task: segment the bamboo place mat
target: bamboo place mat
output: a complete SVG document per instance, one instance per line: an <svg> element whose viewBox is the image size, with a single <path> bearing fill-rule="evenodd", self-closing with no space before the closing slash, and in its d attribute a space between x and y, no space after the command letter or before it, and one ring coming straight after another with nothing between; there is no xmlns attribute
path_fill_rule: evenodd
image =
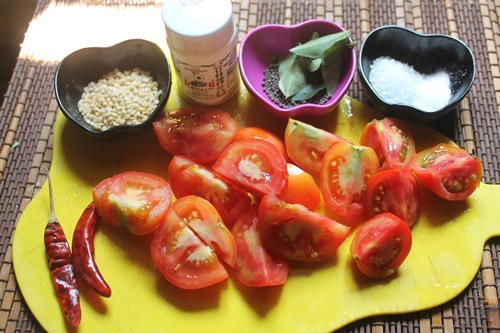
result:
<svg viewBox="0 0 500 333"><path fill-rule="evenodd" d="M0 237L0 332L44 332L26 305L18 288L13 270L11 245L12 235L21 214L45 181L41 168L50 166L52 151L52 127L59 110L54 97L53 80L57 64L68 53L85 46L111 45L128 37L146 37L165 47L164 31L160 15L161 1L75 0L40 0L28 29L1 108L0 199L1 230ZM473 87L463 102L445 118L429 125L454 140L457 144L480 157L484 167L483 183L500 184L499 156L500 108L500 72L498 58L500 51L500 30L499 25L500 1L472 0L415 1L409 0L386 1L313 0L234 0L234 12L240 41L247 32L260 25L270 23L293 24L313 18L322 18L334 21L353 31L352 37L360 42L372 28L390 24L405 26L419 32L448 34L460 39L470 46L476 58L477 74ZM473 281L459 296L450 302L434 309L403 315L378 316L361 320L341 329L350 332L500 332L500 319L498 305L500 238L488 240L484 247L482 264ZM367 103L357 76L347 95Z"/></svg>

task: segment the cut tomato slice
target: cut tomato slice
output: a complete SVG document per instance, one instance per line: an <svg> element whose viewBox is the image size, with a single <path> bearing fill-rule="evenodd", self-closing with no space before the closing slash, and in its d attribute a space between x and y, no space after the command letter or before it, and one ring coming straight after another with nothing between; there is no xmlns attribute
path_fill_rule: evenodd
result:
<svg viewBox="0 0 500 333"><path fill-rule="evenodd" d="M216 160L220 154L232 141L237 130L237 125L230 115L218 109L205 107L185 107L170 111L154 121L153 126L158 139L162 147L172 155L183 155L187 156L197 163L210 163Z"/></svg>
<svg viewBox="0 0 500 333"><path fill-rule="evenodd" d="M114 226L118 226L123 225L131 232L138 235L144 235L150 233L155 230L166 214L171 202L172 194L171 188L168 182L164 179L155 175L142 172L124 172L104 180L95 187L92 193L97 212L105 222Z"/></svg>
<svg viewBox="0 0 500 333"><path fill-rule="evenodd" d="M282 199L288 203L295 204L295 203L303 205L310 210L313 211L317 208L321 201L321 194L314 178L310 174L293 164L289 163L287 164L288 176L288 184L287 189Z"/></svg>
<svg viewBox="0 0 500 333"><path fill-rule="evenodd" d="M288 260L306 262L310 262L321 261L335 253L338 247L342 244L349 234L350 228L318 213L312 212L305 207L299 204L289 204L272 195L268 195L263 197L258 209L259 231L264 245L274 254Z"/></svg>
<svg viewBox="0 0 500 333"><path fill-rule="evenodd" d="M262 139L271 142L282 154L287 162L291 161L288 156L285 145L284 140L274 133L259 127L253 127L245 127L238 129L233 140L233 141L237 141L250 138Z"/></svg>
<svg viewBox="0 0 500 333"><path fill-rule="evenodd" d="M267 141L259 139L245 139L234 142L226 149L212 166L213 170L222 177L241 189L258 196L262 196L268 194L283 195L286 189L288 176L286 162L283 156L274 145Z"/></svg>

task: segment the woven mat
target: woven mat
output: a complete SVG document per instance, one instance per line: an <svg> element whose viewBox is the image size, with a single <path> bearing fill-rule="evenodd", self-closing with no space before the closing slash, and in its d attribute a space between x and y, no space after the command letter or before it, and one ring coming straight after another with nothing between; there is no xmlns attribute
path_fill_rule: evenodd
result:
<svg viewBox="0 0 500 333"><path fill-rule="evenodd" d="M165 45L164 32L159 13L162 1L120 0L40 0L24 40L18 60L1 107L0 128L0 218L0 332L44 332L26 305L18 288L12 266L11 239L19 216L46 180L40 171L42 167L49 167L52 154L52 127L58 112L53 90L53 79L57 64L66 54L80 47L99 44L110 45L127 37L146 37ZM239 31L239 40L254 27L269 23L294 24L311 18L323 18L331 20L353 30L353 38L359 41L372 29L382 25L394 24L408 27L420 32L449 34L462 40L471 47L476 58L477 76L471 91L456 110L430 126L448 136L458 144L481 158L484 168L483 183L500 184L500 153L500 71L498 59L500 52L500 2L491 0L425 1L397 0L393 1L343 0L233 0L235 17ZM383 316L365 319L344 327L342 331L361 332L500 332L499 293L500 275L499 271L500 239L494 238L485 243L481 268L468 288L454 300L435 309L405 315ZM357 76L347 94L367 103Z"/></svg>

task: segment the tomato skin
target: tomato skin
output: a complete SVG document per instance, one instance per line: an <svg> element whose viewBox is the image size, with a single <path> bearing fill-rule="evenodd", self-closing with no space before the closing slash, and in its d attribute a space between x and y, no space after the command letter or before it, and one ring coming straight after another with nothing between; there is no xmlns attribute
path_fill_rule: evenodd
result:
<svg viewBox="0 0 500 333"><path fill-rule="evenodd" d="M168 172L170 184L173 192L177 199L190 195L195 195L204 198L214 205L221 216L223 221L226 226L231 227L240 213L251 205L251 199L248 194L235 187L217 174L210 168L197 163L185 156L174 156L169 165Z"/></svg>
<svg viewBox="0 0 500 333"><path fill-rule="evenodd" d="M114 226L124 226L132 233L138 235L144 235L150 233L155 230L166 214L171 202L172 196L171 188L168 182L162 178L148 173L131 171L121 173L104 180L95 187L92 192L94 202L98 213L103 219L107 223Z"/></svg>
<svg viewBox="0 0 500 333"><path fill-rule="evenodd" d="M305 262L315 262L320 261L334 254L339 246L342 244L349 234L350 228L320 214L311 211L299 204L289 204L272 195L268 195L263 197L259 206L258 215L260 235L263 243L270 252L287 260Z"/></svg>
<svg viewBox="0 0 500 333"><path fill-rule="evenodd" d="M389 212L397 216L407 223L411 227L417 219L419 214L420 197L420 193L418 180L412 170L406 168L402 169L390 169L381 171L368 180L366 189L367 207L367 211L370 218L377 214Z"/></svg>
<svg viewBox="0 0 500 333"><path fill-rule="evenodd" d="M267 194L275 194L278 196L282 196L286 190L288 176L286 162L284 158L274 145L264 140L251 138L237 141L232 143L221 155L213 165L212 168L215 172L225 179L241 189L251 193L260 197Z"/></svg>
<svg viewBox="0 0 500 333"><path fill-rule="evenodd" d="M290 158L288 157L285 145L284 140L274 133L259 127L254 127L251 126L247 127L239 128L234 137L232 142L250 138L262 139L271 142L282 154L287 162L291 162Z"/></svg>
<svg viewBox="0 0 500 333"><path fill-rule="evenodd" d="M192 219L189 207L194 208L195 203L190 197L185 197L173 203L169 209L166 216L162 221L156 230L151 245L151 255L157 267L164 277L171 283L182 289L196 289L208 287L224 280L228 277L227 271L224 267L214 249L205 242L211 243L211 239L203 240L200 235L206 236L199 231L198 227L204 224L200 223L193 227L190 223ZM214 217L211 218L204 215L204 218L209 218L212 222Z"/></svg>
<svg viewBox="0 0 500 333"><path fill-rule="evenodd" d="M483 171L482 165L480 159L476 156L471 155L462 148L443 143L441 143L419 152L412 162L411 167L422 184L438 196L447 200L454 201L458 201L463 200L470 196L480 184Z"/></svg>
<svg viewBox="0 0 500 333"><path fill-rule="evenodd" d="M236 264L234 268L235 275L242 284L251 287L260 287L281 285L286 282L290 268L289 262L279 257L273 255L263 246L258 229L258 214L257 216L258 205L254 204L247 210L241 214L235 222L232 230L237 246L237 253Z"/></svg>
<svg viewBox="0 0 500 333"><path fill-rule="evenodd" d="M415 143L410 131L403 122L395 118L388 117L381 120L374 119L366 125L362 134L359 144L373 148L376 153L380 163L380 169L383 170L394 168L406 168L415 155Z"/></svg>
<svg viewBox="0 0 500 333"><path fill-rule="evenodd" d="M319 175L324 154L331 146L341 142L349 142L348 140L337 135L303 122L289 118L284 136L287 153L290 159L299 167L312 175Z"/></svg>
<svg viewBox="0 0 500 333"><path fill-rule="evenodd" d="M367 214L366 207L366 196L365 189L369 179L379 171L379 163L375 152L371 147L359 146L347 143L338 143L330 148L324 156L320 177L320 188L322 196L327 206L335 213L352 221L356 221L365 218Z"/></svg>
<svg viewBox="0 0 500 333"><path fill-rule="evenodd" d="M406 259L411 249L412 243L412 235L410 229L406 223L394 215L389 213L383 213L375 216L361 225L357 230L352 240L350 248L350 252L357 265L361 272L370 277L379 278L387 277L395 272Z"/></svg>
<svg viewBox="0 0 500 333"><path fill-rule="evenodd" d="M231 143L237 130L237 126L233 118L228 114L218 109L205 107L185 107L173 110L157 119L153 123L154 130L161 146L172 155L183 155L187 156L196 162L204 164L214 162L223 150Z"/></svg>
<svg viewBox="0 0 500 333"><path fill-rule="evenodd" d="M321 196L320 191L312 175L304 171L294 164L289 163L287 164L288 174L288 184L287 189L282 199L288 203L294 204L296 203L301 204L313 212L317 208L321 201Z"/></svg>

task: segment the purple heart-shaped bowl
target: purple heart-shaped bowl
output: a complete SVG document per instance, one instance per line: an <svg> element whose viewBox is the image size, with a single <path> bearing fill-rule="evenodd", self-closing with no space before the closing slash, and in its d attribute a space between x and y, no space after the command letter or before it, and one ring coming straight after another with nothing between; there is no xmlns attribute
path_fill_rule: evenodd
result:
<svg viewBox="0 0 500 333"><path fill-rule="evenodd" d="M359 50L358 66L357 70L363 87L371 104L385 115L404 119L425 124L445 115L455 108L467 94L473 83L475 75L475 61L471 50L461 41L448 35L438 34L421 34L407 28L396 26L382 26L370 32L364 40ZM385 65L381 65L381 59L385 60Z"/></svg>
<svg viewBox="0 0 500 333"><path fill-rule="evenodd" d="M338 87L326 103L322 104L303 104L290 108L281 107L270 99L263 88L264 73L274 57L286 56L290 49L301 43L309 41L314 32L324 35L345 31L343 27L331 21L316 19L290 26L284 25L270 24L257 27L246 35L241 43L239 57L239 64L241 76L244 84L252 96L268 111L278 117L282 118L295 117L307 115L318 116L326 114L332 111L346 93L355 75L357 58L355 48L349 49L347 55L343 57L343 61Z"/></svg>

